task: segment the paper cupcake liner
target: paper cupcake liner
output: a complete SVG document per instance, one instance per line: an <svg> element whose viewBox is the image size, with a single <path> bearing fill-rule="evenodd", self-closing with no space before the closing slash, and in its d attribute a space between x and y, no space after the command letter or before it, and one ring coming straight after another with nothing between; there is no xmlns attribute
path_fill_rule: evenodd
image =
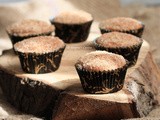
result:
<svg viewBox="0 0 160 120"><path fill-rule="evenodd" d="M21 37L22 36L16 36L9 34L8 34L10 39L12 43L12 45L13 45L18 42L28 38L40 36L48 36L52 34L52 32L48 32L50 33L46 33L34 35L30 35Z"/></svg>
<svg viewBox="0 0 160 120"><path fill-rule="evenodd" d="M55 71L59 68L61 60L62 55L65 48L64 46L64 48L60 48L60 49L54 52L38 54L36 53L26 53L16 52L18 53L21 65L22 68L24 72L29 73L38 74L43 73L47 73Z"/></svg>
<svg viewBox="0 0 160 120"><path fill-rule="evenodd" d="M89 93L95 94L102 93L111 93L116 92L122 89L124 84L125 77L128 66L128 64L125 65L121 68L115 69L117 70L107 71L102 71L104 72L98 71L100 72L89 71L81 67L80 68L78 64L76 64L75 67L80 78L81 83L84 90L85 91Z"/></svg>
<svg viewBox="0 0 160 120"><path fill-rule="evenodd" d="M74 43L81 42L85 41L88 37L90 30L91 25L93 21L94 20L85 23L77 24L69 24L54 22L54 20L51 20L51 24L53 24L54 25L56 29L55 30L55 36L57 36L61 39L66 43Z"/></svg>
<svg viewBox="0 0 160 120"><path fill-rule="evenodd" d="M114 31L126 33L131 34L133 35L141 38L142 37L145 26L143 23L142 26L140 29L127 31L125 30L117 31L119 30L114 30ZM113 32L113 30L109 30L100 28L101 34L112 32Z"/></svg>
<svg viewBox="0 0 160 120"><path fill-rule="evenodd" d="M94 40L94 43L96 50L105 50L109 52L115 53L121 55L127 60L128 60L129 64L128 66L130 67L135 65L137 61L139 53L141 47L143 42L142 38L141 41L139 44L128 47L121 47L111 48L107 47L109 48L101 46L98 44L97 45L96 41L98 39Z"/></svg>

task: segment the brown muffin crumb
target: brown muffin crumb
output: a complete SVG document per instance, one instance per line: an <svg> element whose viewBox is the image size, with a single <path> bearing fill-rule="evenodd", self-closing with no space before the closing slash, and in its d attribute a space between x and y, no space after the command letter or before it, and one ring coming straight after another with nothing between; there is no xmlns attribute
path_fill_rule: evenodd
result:
<svg viewBox="0 0 160 120"><path fill-rule="evenodd" d="M106 33L99 37L96 41L97 44L104 47L110 47L108 48L117 47L129 47L135 45L137 45L141 43L141 39L137 37L126 33L116 32L109 32L111 33Z"/></svg>
<svg viewBox="0 0 160 120"><path fill-rule="evenodd" d="M118 17L116 18L107 19L107 20L101 22L99 25L99 26L101 29L105 29L113 31L121 31L125 30L123 31L132 30L136 30L142 28L142 23L139 21L132 18L122 17Z"/></svg>
<svg viewBox="0 0 160 120"><path fill-rule="evenodd" d="M40 37L35 37L27 39L26 39L15 44L14 47L15 50L23 53L47 53L52 52L64 47L65 46L64 42L57 37L49 36L38 36Z"/></svg>
<svg viewBox="0 0 160 120"><path fill-rule="evenodd" d="M64 23L69 24L75 24L84 23L92 20L93 19L91 15L91 14L88 13L84 11L66 11L59 14L59 15L54 18L54 22Z"/></svg>
<svg viewBox="0 0 160 120"><path fill-rule="evenodd" d="M88 53L84 56L79 59L77 63L79 66L80 67L81 67L89 71L107 71L114 70L120 68L122 68L126 63L125 58L124 60L123 56L117 54L111 53L104 51L97 51L89 53Z"/></svg>
<svg viewBox="0 0 160 120"><path fill-rule="evenodd" d="M14 24L10 26L6 29L9 34L16 36L22 36L20 37L29 36L43 34L45 34L53 32L55 28L54 27L53 25L49 24L48 23L43 21L30 19L25 19L27 20L23 20L19 22L15 23Z"/></svg>

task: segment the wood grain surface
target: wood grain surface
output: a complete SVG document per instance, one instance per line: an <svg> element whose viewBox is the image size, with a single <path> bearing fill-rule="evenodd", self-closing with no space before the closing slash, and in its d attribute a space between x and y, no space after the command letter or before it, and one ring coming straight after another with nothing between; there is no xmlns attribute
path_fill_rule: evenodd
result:
<svg viewBox="0 0 160 120"><path fill-rule="evenodd" d="M86 109L87 111L92 111L92 107L95 102L97 103L97 109L106 120L107 116L107 111L113 113L109 119L121 118L125 118L140 117L140 112L137 108L137 101L135 101L135 97L137 97L132 94L137 91L131 91L127 88L127 84L131 83L133 81L130 79L126 79L125 87L121 91L111 94L94 95L85 93L82 88L80 82L78 75L76 72L74 65L78 58L86 53L90 52L95 50L92 41L100 34L91 34L89 39L84 42L76 44L68 44L63 55L60 68L56 71L51 73L41 74L27 74L22 71L19 60L17 55L14 54L13 50L4 51L3 55L0 58L0 73L1 77L0 82L2 89L9 102L15 106L15 107L24 112L36 115L42 117L51 118L53 109L54 109L53 115L53 119L60 119L59 116L67 117L64 115L70 114L74 108L74 104L70 106L70 109L64 108L68 106L59 103L70 104L70 99L76 99L74 103L79 103L80 105L83 100L83 104L85 107L85 103L88 107ZM126 78L127 78L142 65L142 63L148 59L147 56L149 52L149 45L145 40L140 51L139 57L137 63L134 67L129 68ZM79 114L83 116L84 112L80 112L82 108L80 109L76 107L77 111L72 113L73 115L66 119L78 119ZM108 110L113 107L120 108L121 110L118 109L114 111ZM93 116L92 113L86 115L85 119L92 119L88 115ZM105 107L100 103L103 102L107 108L101 111L101 107ZM124 112L126 109L128 113L124 114ZM153 97L148 101L152 101ZM145 106L146 108L152 106Z"/></svg>

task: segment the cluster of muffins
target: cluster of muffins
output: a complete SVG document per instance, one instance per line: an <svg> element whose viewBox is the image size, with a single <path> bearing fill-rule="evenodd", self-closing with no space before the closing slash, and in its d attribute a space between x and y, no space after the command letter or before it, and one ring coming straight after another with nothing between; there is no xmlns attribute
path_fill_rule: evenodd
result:
<svg viewBox="0 0 160 120"><path fill-rule="evenodd" d="M10 38L14 48L15 53L18 54L21 65L23 71L27 73L32 73L36 74L43 73L47 73L52 72L58 69L60 64L62 55L65 48L65 43L60 39L56 37L52 36L52 31L53 33L55 29L54 26L46 22L38 20L30 19L26 19L19 22L13 24L9 26L6 30Z"/></svg>
<svg viewBox="0 0 160 120"><path fill-rule="evenodd" d="M23 20L19 22L13 24L9 26L6 30L12 42L15 53L18 54L23 71L29 73L36 73L34 74L53 72L57 70L59 68L61 60L62 55L65 48L65 43L72 43L85 41L88 37L93 18L89 13L82 11L78 11L74 12L63 12L58 15L52 20L50 22L51 24L48 23L43 21L30 19ZM55 30L55 37L51 35Z"/></svg>
<svg viewBox="0 0 160 120"><path fill-rule="evenodd" d="M96 38L93 42L95 47L97 51L89 53L80 58L75 65L76 69L81 81L82 86L84 90L85 91L89 93L112 93L121 90L123 87L127 69L132 66L136 64L139 53L139 51L141 47L143 42L142 35L144 28L144 24L143 24L139 21L132 18L118 17L116 18L108 19L103 21L99 24L99 28L102 34L100 37Z"/></svg>
<svg viewBox="0 0 160 120"><path fill-rule="evenodd" d="M84 90L89 93L110 93L118 91L123 88L126 72L129 66L135 65L138 57L139 51L143 42L142 35L144 29L144 25L140 22L131 18L119 17L117 18L108 19L103 21L99 24L99 28L102 34L100 37L96 38L93 42L97 51L92 52L85 55L79 58L75 65L75 67L80 78L81 83ZM18 54L22 69L28 73L33 73L37 74L42 73L47 73L56 71L59 68L63 52L64 52L66 44L64 43L74 43L81 42L85 41L88 37L93 19L92 15L86 12L82 11L77 11L75 12L63 12L51 19L49 24L45 22L37 20L24 20L20 22L16 23L12 25L7 28L7 32L13 44L15 52ZM52 32L55 32L55 36L52 36Z"/></svg>

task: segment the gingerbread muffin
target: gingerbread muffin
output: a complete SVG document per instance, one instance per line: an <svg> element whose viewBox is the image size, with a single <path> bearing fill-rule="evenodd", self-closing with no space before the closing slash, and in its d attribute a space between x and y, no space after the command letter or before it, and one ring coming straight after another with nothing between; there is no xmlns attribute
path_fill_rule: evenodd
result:
<svg viewBox="0 0 160 120"><path fill-rule="evenodd" d="M143 39L140 38L132 35L130 34L118 32L109 32L111 33L106 33L102 35L94 41L95 46L97 50L104 50L115 53L122 55L123 57L129 61L129 66L131 66L135 65L139 54L139 51L143 42Z"/></svg>
<svg viewBox="0 0 160 120"><path fill-rule="evenodd" d="M88 53L82 57L77 61L75 65L76 69L81 81L82 86L84 90L85 91L89 93L110 93L115 92L121 90L123 86L126 73L128 67L127 66L127 62L124 58L123 56L105 51L93 51L95 52Z"/></svg>
<svg viewBox="0 0 160 120"><path fill-rule="evenodd" d="M37 37L29 38L19 42L17 42L14 46L15 51L17 52L20 60L21 66L23 70L24 71L28 73L34 73L36 74L41 73L45 73L52 72L58 69L60 65L62 55L65 48L65 46L64 42L57 37L49 36L39 36Z"/></svg>
<svg viewBox="0 0 160 120"><path fill-rule="evenodd" d="M17 42L18 42L24 39L32 37L41 36L52 35L50 34L54 31L55 27L50 24L46 22L38 20L30 19L26 19L24 20L23 20L19 22L13 24L9 26L8 27L6 30L10 38L13 45Z"/></svg>
<svg viewBox="0 0 160 120"><path fill-rule="evenodd" d="M67 12L63 12L58 15L53 19L52 18L51 22L55 27L55 35L62 39L65 43L73 43L85 41L88 37L90 30L91 25L93 21L93 17L89 13L82 11L65 11Z"/></svg>
<svg viewBox="0 0 160 120"><path fill-rule="evenodd" d="M145 27L143 23L137 20L132 18L122 17L116 17L118 18L113 18L102 21L99 25L100 30L102 34L105 33L112 32L114 31L128 33L134 35L138 37L141 37L143 33L144 30L144 26Z"/></svg>

